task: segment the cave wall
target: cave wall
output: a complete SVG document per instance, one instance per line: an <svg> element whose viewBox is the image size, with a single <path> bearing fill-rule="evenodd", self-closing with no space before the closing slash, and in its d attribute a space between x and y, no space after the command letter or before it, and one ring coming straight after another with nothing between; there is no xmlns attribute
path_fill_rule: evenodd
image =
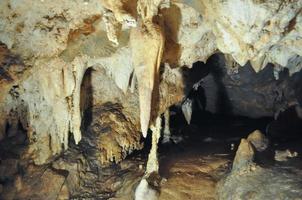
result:
<svg viewBox="0 0 302 200"><path fill-rule="evenodd" d="M80 106L81 85L84 73L89 67L97 70L97 77L93 83L95 94L94 105L101 106L108 102L119 104L123 114L133 122L133 138L140 132L139 103L138 83L145 83L144 76L132 75L134 69L132 55L133 46L129 45L129 36L135 30L141 31L141 26L136 19L148 20L148 17L158 18L158 28L164 36L163 46L162 65L156 72L159 78L158 96L154 103L158 105L155 115L161 113L170 105L180 101L184 95L182 77L177 67L186 66L191 67L194 62L207 60L209 56L218 51L228 55L237 63L244 66L250 59L252 68L257 72L263 69L267 63L274 63L276 70L287 66L290 76L301 69L302 2L298 0L290 1L258 1L254 0L202 1L154 1L152 5L149 1L139 0L118 1L96 0L85 1L79 0L73 1L69 0L65 1L3 0L0 4L0 41L6 45L1 45L1 86L0 109L1 113L0 128L0 138L6 137L7 124L13 127L19 120L26 131L30 142L26 154L38 164L48 162L50 158L68 147L68 135L73 135L76 144L82 139L81 129L82 117ZM149 13L145 16L141 9L136 9L136 4L147 9ZM153 48L142 46L141 56ZM148 36L142 32L142 37L148 40ZM130 91L129 86L133 87L135 92ZM123 148L120 142L118 150ZM126 137L132 137L130 133Z"/></svg>

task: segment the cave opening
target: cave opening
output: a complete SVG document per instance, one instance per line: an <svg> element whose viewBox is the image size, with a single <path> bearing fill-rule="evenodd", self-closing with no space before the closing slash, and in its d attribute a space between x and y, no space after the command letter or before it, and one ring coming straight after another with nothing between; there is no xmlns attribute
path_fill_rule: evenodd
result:
<svg viewBox="0 0 302 200"><path fill-rule="evenodd" d="M302 80L301 74L290 77L287 69L279 72L277 80L274 74L274 67L270 64L260 72L256 73L249 63L242 67L236 66L236 63L229 64L228 57L218 53L210 57L206 63L201 62L197 62L193 64L192 68L183 68L183 76L186 84L184 100L180 103L169 108L170 114L169 122L171 135L171 143L174 145L188 143L190 147L194 146L208 152L209 148L202 148L200 144L222 142L225 149L236 150L242 138L247 138L249 134L256 130L258 130L267 137L274 149L279 147L283 150L289 148L294 152L301 153L301 149L298 144L302 141L302 127L301 108L299 102L300 94L296 92L299 89L292 87ZM167 150L164 143L163 151ZM189 121L186 115L189 115ZM187 106L188 101L190 106Z"/></svg>

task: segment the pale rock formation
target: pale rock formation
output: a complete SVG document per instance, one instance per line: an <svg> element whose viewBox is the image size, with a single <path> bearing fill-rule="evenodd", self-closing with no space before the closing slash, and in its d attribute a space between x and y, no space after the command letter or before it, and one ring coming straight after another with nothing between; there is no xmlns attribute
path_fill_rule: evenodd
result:
<svg viewBox="0 0 302 200"><path fill-rule="evenodd" d="M160 138L161 128L161 116L157 117L157 118L154 126L151 126L152 134L152 144L150 152L148 156L148 158L145 175L144 176L137 187L135 191L135 200L145 200L143 199L150 200L157 200L159 195L159 194L156 190L151 187L149 181L148 183L148 178L149 178L155 174L158 174L159 167L157 151L158 146L158 142Z"/></svg>
<svg viewBox="0 0 302 200"><path fill-rule="evenodd" d="M26 132L31 144L37 144L29 146L29 155L32 155L37 164L41 164L47 161L50 156L60 153L62 149L68 148L68 135L70 130L73 133L76 144L80 141L81 137L80 128L81 120L79 102L81 80L86 66L79 60L75 60L74 65L78 68L68 68L65 62L56 58L47 63L40 64L41 68L37 68L25 81L14 87L14 95L7 95L3 105L4 113L10 113L12 110L17 117L13 123L21 122L23 128L28 131ZM48 74L47 77L40 76L40 74ZM58 80L55 82L52 80Z"/></svg>
<svg viewBox="0 0 302 200"><path fill-rule="evenodd" d="M250 134L249 135L247 138L247 142L248 141L254 146L257 151L261 152L267 149L267 148L269 144L269 140L258 130L256 130Z"/></svg>
<svg viewBox="0 0 302 200"><path fill-rule="evenodd" d="M161 128L161 117L157 117L155 125L151 127L152 133L152 144L151 149L149 154L148 159L146 170L146 174L150 174L154 172L158 173L159 168L157 152L158 144L159 138L160 140Z"/></svg>
<svg viewBox="0 0 302 200"><path fill-rule="evenodd" d="M96 1L91 1L87 4L80 0L74 1L65 1L63 2L58 0L54 1L17 1L5 0L0 2L1 12L0 41L4 42L8 47L10 49L26 58L32 59L32 57L52 57L57 55L67 47L67 43L70 32L77 29L83 24L83 20L87 19L95 15L100 15L102 12L102 5Z"/></svg>
<svg viewBox="0 0 302 200"><path fill-rule="evenodd" d="M181 106L182 112L188 124L190 124L192 115L192 99L187 98L183 103Z"/></svg>
<svg viewBox="0 0 302 200"><path fill-rule="evenodd" d="M215 36L208 25L200 11L201 6L199 1L172 1L170 7L162 10L162 12L164 23L164 27L166 34L166 39L164 55L164 61L177 66L186 66L191 67L193 63L197 61L201 61L205 62L217 49Z"/></svg>
<svg viewBox="0 0 302 200"><path fill-rule="evenodd" d="M164 47L164 34L160 25L153 23L153 18L157 14L159 5L161 1L149 1L139 0L137 8L140 15L141 15L142 23L138 25L138 27L132 30L130 34L130 42L132 53L132 58L133 64L135 71L136 76L138 79L139 101L140 103L140 113L141 129L144 137L146 137L152 115L151 110L155 108L152 104L154 104L156 100L154 98L155 95L158 95L159 75L159 68L161 63Z"/></svg>
<svg viewBox="0 0 302 200"><path fill-rule="evenodd" d="M140 182L136 189L135 194L135 200L158 200L158 192L151 188L150 187L146 179L143 178Z"/></svg>
<svg viewBox="0 0 302 200"><path fill-rule="evenodd" d="M215 35L218 49L224 53L231 54L234 59L242 66L249 60L250 60L256 72L264 68L266 63L270 62L284 66L288 65L288 60L297 55L301 55L300 42L298 38L302 33L299 21L301 20L301 11L302 1L284 1L280 0L276 1L231 0L222 2L217 0L213 1L203 1L203 15L209 23L212 30ZM295 66L299 68L302 66Z"/></svg>
<svg viewBox="0 0 302 200"><path fill-rule="evenodd" d="M162 143L169 143L171 139L170 123L170 112L168 108L164 113L164 127L163 136Z"/></svg>
<svg viewBox="0 0 302 200"><path fill-rule="evenodd" d="M114 1L110 0L101 0L102 5L105 7L104 20L106 26L106 30L108 39L116 45L120 45L118 40L122 29L122 25L125 24L126 26L135 27L137 23L135 18L134 17L135 13L133 13L133 8L136 4L136 2L132 0L118 0Z"/></svg>
<svg viewBox="0 0 302 200"><path fill-rule="evenodd" d="M100 1L104 7L111 11L114 15L117 21L121 23L125 23L130 26L136 26L136 21L133 15L134 14L130 12L132 6L135 6L136 4L134 0L100 0Z"/></svg>
<svg viewBox="0 0 302 200"><path fill-rule="evenodd" d="M293 158L298 156L298 153L294 151L292 151L288 149L284 150L276 150L275 153L274 158L275 160L280 162L287 161L289 158Z"/></svg>
<svg viewBox="0 0 302 200"><path fill-rule="evenodd" d="M298 117L302 119L302 107L298 105L296 105L295 108L296 112Z"/></svg>
<svg viewBox="0 0 302 200"><path fill-rule="evenodd" d="M125 117L134 113L135 117L130 117L135 127L139 129L138 121L141 121L141 129L145 136L149 126L159 114L165 111L168 106L180 101L183 97L183 84L179 69L172 69L166 66L178 67L185 65L189 67L198 60L204 61L218 50L228 55L241 65L249 61L257 72L270 62L288 68L292 75L301 69L301 59L302 51L300 38L302 33L301 18L302 1L296 0L291 1L219 0L192 1L184 0L174 1L120 0L116 1L96 0L84 1L80 0L66 1L2 0L0 4L0 41L4 43L10 51L9 55L19 55L19 63L0 64L5 73L1 72L0 123L0 138L5 137L7 124L11 127L12 133L19 123L26 130L29 141L27 156L33 158L36 164L42 164L68 147L68 134L72 133L77 144L82 138L81 130L82 112L80 106L81 87L83 76L88 68L100 69L123 91L111 91L100 96L110 102L123 102L127 96L129 84L137 79L137 84L131 84L133 91L133 99L140 99L140 118L136 106L130 106L128 102L123 104ZM161 77L159 71L161 62L166 63ZM106 34L112 42L119 43L118 47L107 40ZM138 26L129 31L129 27ZM136 88L140 92L137 97ZM3 56L7 59L13 56Z"/></svg>
<svg viewBox="0 0 302 200"><path fill-rule="evenodd" d="M122 24L121 24L115 19L113 14L110 12L108 12L104 14L104 19L106 27L107 36L109 40L113 42L113 43L117 45L119 44L118 39L122 28Z"/></svg>
<svg viewBox="0 0 302 200"><path fill-rule="evenodd" d="M235 156L233 163L232 169L232 173L236 173L240 175L243 174L247 173L251 171L254 171L256 166L255 167L254 159L255 153L253 148L250 142L245 139L241 139L241 141Z"/></svg>

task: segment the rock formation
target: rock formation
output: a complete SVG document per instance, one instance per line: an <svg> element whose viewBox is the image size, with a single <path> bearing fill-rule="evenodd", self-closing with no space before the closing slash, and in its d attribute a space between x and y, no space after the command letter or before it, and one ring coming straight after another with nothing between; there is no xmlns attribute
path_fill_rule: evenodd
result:
<svg viewBox="0 0 302 200"><path fill-rule="evenodd" d="M301 195L299 179L294 167L286 167L278 165L270 165L269 163L274 159L277 161L287 161L288 158L293 158L298 156L297 152L292 152L288 150L282 151L275 151L275 157L265 155L264 151L268 146L268 140L260 131L256 130L249 135L247 139L242 139L236 153L233 163L232 169L228 175L221 179L217 185L217 198L222 200L227 199L267 199L290 198L294 198ZM255 156L256 150L259 158L255 160ZM263 162L264 159L267 162Z"/></svg>
<svg viewBox="0 0 302 200"><path fill-rule="evenodd" d="M251 171L255 169L255 164L253 163L255 154L254 151L253 147L250 142L245 139L242 139L239 146L234 159L233 163L232 172L234 173L238 173L239 175L250 172Z"/></svg>
<svg viewBox="0 0 302 200"><path fill-rule="evenodd" d="M49 199L59 198L64 199L75 193L82 198L87 198L86 193L77 191L80 185L92 188L101 187L99 168L114 162L119 162L134 151L143 148L142 135L146 137L149 127L156 127L150 160L155 160L160 126L156 120L172 105L187 102L183 107L186 118L189 124L193 111L193 103L185 100L193 86L203 100L198 107L214 113L233 114L251 117L278 116L290 107L294 107L300 117L302 101L302 0L292 0L155 0L0 0L0 146L1 152L0 179L9 181L9 185L0 186L4 199L15 198L46 198L48 193L48 178L56 182ZM249 139L243 140L234 163L234 169L243 165L249 166L253 156L253 145L261 152L267 145L266 140L258 133ZM158 170L158 165L147 165L148 174ZM38 177L40 184L27 182L30 176ZM37 197L29 192L38 186ZM207 66L196 66L198 61L207 62ZM269 178L274 177L275 171L268 173ZM209 65L209 73L202 72ZM94 179L95 186L88 185ZM245 162L241 163L242 157L246 157ZM95 198L101 198L98 193ZM168 135L168 126L165 131Z"/></svg>
<svg viewBox="0 0 302 200"><path fill-rule="evenodd" d="M267 63L273 63L276 77L284 67L288 68L289 74L294 76L301 68L302 2L298 0L288 1L278 0L274 1L236 0L220 1L216 0L194 1L181 0L173 1L124 0L110 1L105 0L47 1L21 1L3 0L0 4L0 20L1 62L0 80L1 86L0 111L1 115L0 126L0 138L5 138L9 132L19 129L25 130L29 143L24 156L38 164L47 163L56 155L67 149L72 135L74 142L78 144L85 133L81 127L84 108L81 108L81 95L86 92L80 88L88 68L103 76L93 83L94 98L92 106L105 107L109 105L119 105L119 112L125 117L121 123L128 123L132 133L120 134L116 131L115 135L102 136L103 141L117 141L108 151L105 145L102 151L106 153L105 160L119 159L134 149L140 148L139 141L140 129L145 136L148 129L158 115L162 113L171 105L181 101L184 96L184 87L186 83L181 72L183 66L191 67L195 61L206 61L213 54L219 51L225 54L228 62L235 70L228 70L235 72L238 65L244 66L248 61L256 72L263 70ZM301 96L292 102L288 102L284 108L301 103ZM117 118L107 113L106 118L113 121ZM294 93L299 94L300 89L294 85ZM131 85L133 93L128 89ZM275 114L268 111L268 115Z"/></svg>
<svg viewBox="0 0 302 200"><path fill-rule="evenodd" d="M266 150L269 144L269 140L258 130L256 130L250 134L247 138L247 142L248 141L253 145L256 150L260 152Z"/></svg>

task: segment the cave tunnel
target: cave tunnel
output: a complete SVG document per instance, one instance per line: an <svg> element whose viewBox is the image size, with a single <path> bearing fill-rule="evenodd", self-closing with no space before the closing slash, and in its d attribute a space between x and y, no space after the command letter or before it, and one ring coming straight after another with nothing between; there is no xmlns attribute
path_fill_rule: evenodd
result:
<svg viewBox="0 0 302 200"><path fill-rule="evenodd" d="M260 72L256 73L249 63L233 71L232 66L228 66L225 56L221 52L211 56L206 63L200 62L194 63L191 68L182 67L180 71L184 83L182 100L171 106L161 115L161 135L158 144L159 175L149 175L147 189L155 192L159 199L172 199L171 195L176 195L178 199L184 199L188 196L193 199L205 198L214 199L218 196L228 199L229 192L237 188L241 189L240 196L252 195L250 186L239 187L251 181L255 184L263 187L257 195L265 197L268 192L273 193L280 186L282 194L298 198L299 191L291 192L296 188L301 186L299 171L302 161L299 156L302 152L301 146L302 138L302 125L299 86L302 80L301 71L290 77L287 69L280 72L277 80L274 74L274 68L270 64ZM126 151L121 150L123 143L119 137L136 130L124 124L129 120L123 113L123 107L121 103L113 103L106 100L101 94L118 90L111 79L103 75L103 68L94 66L87 69L84 73L80 88L80 103L82 140L76 145L70 133L69 138L69 149L62 155L58 155L55 160L48 164L28 172L28 158L22 158L30 142L27 137L26 130L20 120L13 118L6 123L4 138L1 142L1 183L4 192L2 197L6 199L13 191L19 195L25 195L23 190L19 193L13 189L20 176L36 175L50 167L66 179L69 187L74 187L69 198L80 199L90 198L95 199L109 199L117 196L124 200L126 191L131 191L135 197L139 191L140 180L144 175L145 163L147 162L153 135L151 129L146 139L136 139L141 147ZM95 85L101 81L112 86L95 89ZM79 169L92 174L79 176ZM54 174L48 174L45 180L54 179ZM275 178L274 185L268 180ZM84 189L89 192L83 193L77 193ZM250 146L246 147L244 141L248 141ZM121 98L120 94L116 93L116 98ZM12 110L11 117L17 112ZM76 180L74 186L69 185ZM58 165L64 166L62 170ZM38 179L34 177L27 180Z"/></svg>
<svg viewBox="0 0 302 200"><path fill-rule="evenodd" d="M302 200L302 12L302 1L264 0L183 0L179 1L159 0L90 0L40 1L0 0L0 200L83 200L245 200Z"/></svg>
<svg viewBox="0 0 302 200"><path fill-rule="evenodd" d="M218 53L210 57L206 63L196 61L191 68L184 67L180 70L184 81L184 96L182 101L170 106L161 116L161 136L158 146L159 172L160 177L149 177L148 182L156 192L160 190L160 199L170 199L172 195L177 195L177 199L184 199L186 195L190 195L194 200L203 197L216 198L217 193L222 196L226 195L231 190L248 181L253 181L265 189L259 191L259 195L266 195L270 183L265 181L273 177L277 179L275 184L282 188L289 181L286 187L295 188L300 184L295 171L285 172L286 168L299 168L301 161L298 155L302 154L300 145L302 141L302 128L301 109L299 105L299 94L294 86L302 81L300 73L290 77L287 70L279 72L278 80L274 75L274 68L270 64L263 70L257 73L253 69L249 63L234 72L230 71L233 66L227 66L224 54ZM97 101L100 91L94 91L92 86L101 78L100 71L90 68L85 72L81 87L81 110L83 114L83 138L79 146L86 160L88 166L104 180L99 181L105 185L122 179L123 184L119 186L116 192L100 190L99 194L90 194L94 198L107 198L117 195L123 196L125 191L133 189L133 185L127 185L125 181L131 181L136 187L139 183L139 177L143 176L144 163L147 161L152 141L152 131L150 130L146 139L140 139L144 147L131 153L121 161L115 157L111 160L117 164L107 164L103 166L95 157L102 157L99 149L104 143L99 144L104 137L97 136L101 133L103 135L115 133L115 122L106 122L103 116L121 116L122 105L108 102L99 106L94 105L93 100ZM242 139L250 141L252 150L245 149ZM250 187L243 187L242 196L249 195ZM283 188L282 193L293 196L297 195ZM257 167L266 171L257 173L251 178L249 174L258 171ZM242 181L235 178L242 173ZM225 175L229 173L233 174L226 179ZM89 194L78 194L82 198ZM238 157L239 162L232 161ZM109 170L105 175L103 169ZM243 146L243 150L239 149L239 145ZM87 178L86 183L92 180ZM226 186L225 179L229 181ZM117 136L112 136L112 141ZM287 175L291 178L283 178ZM106 82L112 80L102 80ZM253 159L249 160L251 155ZM71 148L79 148L75 146Z"/></svg>
<svg viewBox="0 0 302 200"><path fill-rule="evenodd" d="M283 191L285 196L296 197L294 193L287 193L284 189L284 179L276 178L278 173L289 176L287 187L293 188L300 184L297 178L293 178L298 174L283 172L284 168L300 168L301 161L298 157L301 152L301 142L302 120L299 113L301 109L298 100L299 93L291 87L301 81L298 74L294 77L289 77L287 70L280 72L278 81L274 76L273 68L269 65L262 71L256 74L249 64L241 68L235 73L229 73L222 54L216 54L208 59L207 63L197 62L189 69L184 67L184 76L187 84L185 88L186 96L182 102L169 108L170 112L170 130L167 135L163 129L162 142L159 146L160 174L167 178L167 185L162 188L160 196L167 199L171 198L171 193L177 193L179 199L186 197L186 187L191 187L188 191L193 199L197 199L211 191L210 185L211 181L207 179L207 175L212 174L212 178L220 180L212 194L216 193L223 199L229 199L230 193L235 187L243 199L248 196L252 187L241 186L250 182L264 188L257 191L251 198L270 199L268 193L277 191L269 180L275 177L275 184ZM253 174L256 176L250 178L249 171L257 171L258 166L264 167L267 172ZM256 164L256 169L245 166L250 162L251 156ZM223 178L222 170L230 171L232 175ZM215 162L222 162L227 161L215 169L212 168ZM251 141L251 150L244 145L246 140ZM190 116L190 125L187 118L188 112ZM205 190L199 190L201 184ZM191 107L186 107L188 102ZM175 186L179 192L175 192ZM281 85L283 89L279 90Z"/></svg>

